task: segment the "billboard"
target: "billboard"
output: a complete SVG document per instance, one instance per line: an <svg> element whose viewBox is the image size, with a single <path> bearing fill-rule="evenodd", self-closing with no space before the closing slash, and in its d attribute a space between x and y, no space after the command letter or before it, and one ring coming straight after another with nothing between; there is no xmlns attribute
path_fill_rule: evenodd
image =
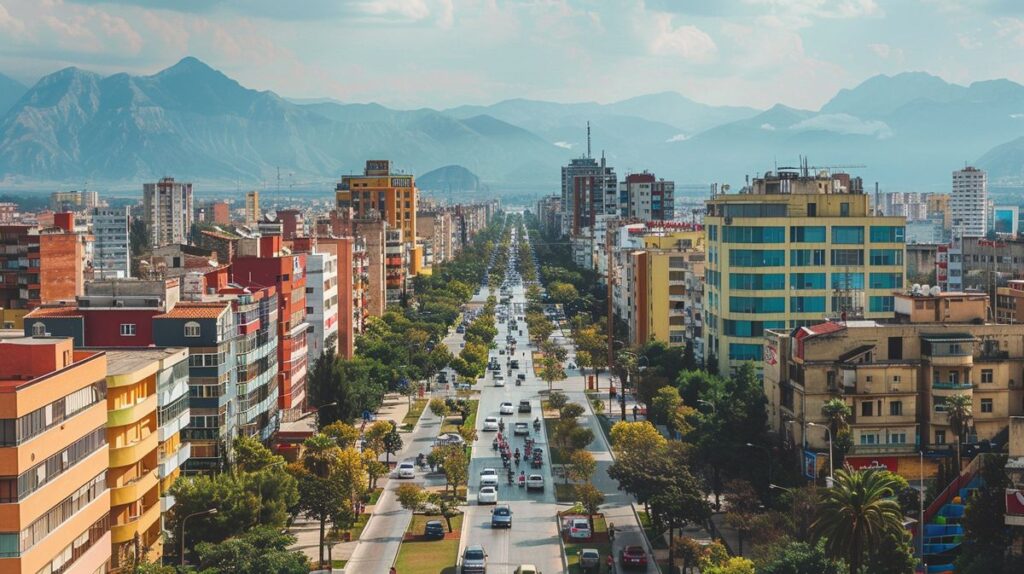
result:
<svg viewBox="0 0 1024 574"><path fill-rule="evenodd" d="M817 472L817 453L805 450L804 455L803 472L805 477L812 480L816 478Z"/></svg>
<svg viewBox="0 0 1024 574"><path fill-rule="evenodd" d="M853 469L858 470L876 469L894 472L898 472L898 457L890 456L847 456L845 460Z"/></svg>

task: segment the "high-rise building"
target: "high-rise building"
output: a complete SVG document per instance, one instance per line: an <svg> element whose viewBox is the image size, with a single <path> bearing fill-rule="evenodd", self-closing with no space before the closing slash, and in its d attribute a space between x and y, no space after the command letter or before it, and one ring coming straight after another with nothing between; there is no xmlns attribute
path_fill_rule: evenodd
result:
<svg viewBox="0 0 1024 574"><path fill-rule="evenodd" d="M83 235L69 231L70 227L65 220L64 227L55 227L44 229L22 225L0 226L0 275L4 279L0 285L0 307L3 313L3 325L7 328L21 328L24 315L34 308L43 304L61 301L72 301L82 293L84 285L84 257L85 247Z"/></svg>
<svg viewBox="0 0 1024 574"><path fill-rule="evenodd" d="M143 191L143 212L150 236L150 246L154 248L173 243L188 243L193 219L193 195L191 183L176 182L172 177L166 177L155 183L145 183Z"/></svg>
<svg viewBox="0 0 1024 574"><path fill-rule="evenodd" d="M735 194L718 194L706 202L705 228L707 252L705 289L705 357L715 357L724 373L746 361L760 362L764 353L763 335L764 329L791 329L821 322L823 317L850 317L884 318L893 316L893 290L904 287L905 220L901 217L872 217L859 179L843 174L809 174L805 171L782 171L754 179L751 186Z"/></svg>
<svg viewBox="0 0 1024 574"><path fill-rule="evenodd" d="M332 348L339 357L351 358L354 351L355 334L361 332L363 313L362 299L364 267L365 263L358 238L349 237L298 238L291 243L294 252L315 253L335 261L333 274L325 271L317 271L324 264L307 260L307 312L307 320L315 331L309 335L310 362L322 353L321 349ZM319 307L316 301L322 298L323 302Z"/></svg>
<svg viewBox="0 0 1024 574"><path fill-rule="evenodd" d="M94 241L93 246L93 277L102 279L115 278L125 278L131 276L130 229L130 221L129 208L105 208L97 207L90 211Z"/></svg>
<svg viewBox="0 0 1024 574"><path fill-rule="evenodd" d="M380 317L384 313L386 302L385 267L385 237L386 223L379 218L370 218L354 219L350 217L351 210L339 210L336 234L361 238L362 256L359 261L362 265L362 272L358 275L362 288L361 294L366 316Z"/></svg>
<svg viewBox="0 0 1024 574"><path fill-rule="evenodd" d="M978 237L985 236L987 231L988 213L987 175L985 171L972 167L966 167L962 170L954 171L952 175L952 190L951 197L952 225L954 233L965 236Z"/></svg>
<svg viewBox="0 0 1024 574"><path fill-rule="evenodd" d="M98 192L94 191L68 191L66 192L53 192L50 196L50 209L55 212L74 212L88 210L99 206L99 201Z"/></svg>
<svg viewBox="0 0 1024 574"><path fill-rule="evenodd" d="M306 321L312 328L307 335L308 361L313 364L329 348L337 356L339 347L339 291L338 280L339 274L338 257L320 248L319 244L308 240L296 240L295 252L306 253L307 277L306 286Z"/></svg>
<svg viewBox="0 0 1024 574"><path fill-rule="evenodd" d="M245 224L250 227L254 227L261 218L261 213L259 203L259 191L253 190L247 193L245 197Z"/></svg>
<svg viewBox="0 0 1024 574"><path fill-rule="evenodd" d="M608 166L604 157L599 160L588 156L574 159L566 166L562 167L562 179L561 202L563 213L561 220L563 236L575 236L580 234L582 229L592 227L597 215L615 215L619 214L618 195L618 184L614 168Z"/></svg>
<svg viewBox="0 0 1024 574"><path fill-rule="evenodd" d="M107 359L103 352L77 351L69 338L25 338L0 340L0 504L0 572L22 574L45 572L105 572L112 553L111 530L111 495L107 481L109 457L125 444L112 444L108 450L107 431Z"/></svg>
<svg viewBox="0 0 1024 574"><path fill-rule="evenodd" d="M343 176L336 188L336 198L338 210L352 209L354 218L368 218L373 211L392 228L400 230L407 242L413 243L417 235L417 224L416 220L418 193L413 176L408 174L392 173L389 160L368 160L362 176L354 175Z"/></svg>
<svg viewBox="0 0 1024 574"><path fill-rule="evenodd" d="M226 201L208 201L197 205L195 209L194 221L218 225L228 225L231 223L230 206Z"/></svg>
<svg viewBox="0 0 1024 574"><path fill-rule="evenodd" d="M619 184L619 212L621 216L646 221L671 221L674 217L674 182L656 178L654 174L646 172L628 174L625 180Z"/></svg>

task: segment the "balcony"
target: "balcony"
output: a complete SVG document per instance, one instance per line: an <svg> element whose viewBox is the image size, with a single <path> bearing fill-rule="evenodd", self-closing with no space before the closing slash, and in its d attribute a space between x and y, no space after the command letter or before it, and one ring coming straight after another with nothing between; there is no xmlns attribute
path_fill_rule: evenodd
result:
<svg viewBox="0 0 1024 574"><path fill-rule="evenodd" d="M186 442L181 444L180 448L174 453L165 457L158 464L159 477L162 479L167 477L183 465L191 457L191 448L190 443Z"/></svg>
<svg viewBox="0 0 1024 574"><path fill-rule="evenodd" d="M154 504L140 515L130 518L121 524L113 525L111 529L112 539L112 543L116 544L132 541L137 533L141 538L153 525L159 521L161 514L161 504Z"/></svg>
<svg viewBox="0 0 1024 574"><path fill-rule="evenodd" d="M932 382L932 390L969 390L974 388L973 384L969 382L940 382Z"/></svg>
<svg viewBox="0 0 1024 574"><path fill-rule="evenodd" d="M143 439L132 444L116 448L111 444L109 450L110 462L110 466L115 468L132 465L141 460L149 453L158 447L158 437L155 431Z"/></svg>
<svg viewBox="0 0 1024 574"><path fill-rule="evenodd" d="M174 496L168 494L160 497L160 505L161 513L164 514L174 507L176 500Z"/></svg>
<svg viewBox="0 0 1024 574"><path fill-rule="evenodd" d="M924 356L925 360L935 367L950 367L973 366L973 354L969 351L962 354L951 354L929 355Z"/></svg>
<svg viewBox="0 0 1024 574"><path fill-rule="evenodd" d="M151 469L141 476L137 477L121 486L111 488L111 506L116 506L129 504L142 499L144 495L156 486L159 480L157 474L156 469Z"/></svg>
<svg viewBox="0 0 1024 574"><path fill-rule="evenodd" d="M909 454L916 453L919 449L918 445L910 442L905 444L886 444L864 445L853 445L850 450L849 455L888 455Z"/></svg>
<svg viewBox="0 0 1024 574"><path fill-rule="evenodd" d="M111 410L108 411L108 428L130 425L142 419L155 411L157 406L157 396L153 394L134 404Z"/></svg>
<svg viewBox="0 0 1024 574"><path fill-rule="evenodd" d="M178 416L162 425L158 429L158 437L160 442L166 441L186 427L189 422L190 409L186 409L178 415Z"/></svg>

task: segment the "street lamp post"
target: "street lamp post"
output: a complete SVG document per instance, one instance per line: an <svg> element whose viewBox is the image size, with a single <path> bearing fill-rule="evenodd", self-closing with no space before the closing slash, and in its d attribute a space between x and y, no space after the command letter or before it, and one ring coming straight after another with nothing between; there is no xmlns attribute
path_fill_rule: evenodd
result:
<svg viewBox="0 0 1024 574"><path fill-rule="evenodd" d="M919 452L919 471L920 475L919 496L919 525L918 529L920 558L922 565L922 571L927 572L927 565L925 561L924 546L925 530L926 526L924 520L924 502L925 496L923 463L924 453L923 450Z"/></svg>
<svg viewBox="0 0 1024 574"><path fill-rule="evenodd" d="M831 430L828 426L812 422L806 422L807 426L823 428L826 432L829 443L829 462L830 472L829 476L828 485L830 488L834 482L833 448L833 440Z"/></svg>
<svg viewBox="0 0 1024 574"><path fill-rule="evenodd" d="M201 515L213 515L218 513L218 508L211 508L206 510L193 513L188 515L182 520L181 531L180 563L183 568L185 564L185 529L186 523L189 518Z"/></svg>
<svg viewBox="0 0 1024 574"><path fill-rule="evenodd" d="M717 408L714 402L706 400L698 399L696 403L701 404L711 407L712 412L717 418Z"/></svg>
<svg viewBox="0 0 1024 574"><path fill-rule="evenodd" d="M320 427L320 418L319 413L321 408L328 407L332 407L337 406L338 402L330 402L317 406L315 410L315 417L316 429L319 433Z"/></svg>

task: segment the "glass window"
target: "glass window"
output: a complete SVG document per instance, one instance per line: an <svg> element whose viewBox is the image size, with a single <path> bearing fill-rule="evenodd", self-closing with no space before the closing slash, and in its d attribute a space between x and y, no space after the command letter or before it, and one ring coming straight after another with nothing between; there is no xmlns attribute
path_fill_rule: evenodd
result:
<svg viewBox="0 0 1024 574"><path fill-rule="evenodd" d="M848 273L840 272L840 273L831 273L831 289L864 289L864 273Z"/></svg>
<svg viewBox="0 0 1024 574"><path fill-rule="evenodd" d="M730 312L739 313L785 313L785 297L730 297Z"/></svg>
<svg viewBox="0 0 1024 574"><path fill-rule="evenodd" d="M864 263L864 251L855 249L833 249L831 252L831 265L847 266L862 266Z"/></svg>
<svg viewBox="0 0 1024 574"><path fill-rule="evenodd" d="M985 398L980 400L981 413L993 413L993 399L989 398Z"/></svg>
<svg viewBox="0 0 1024 574"><path fill-rule="evenodd" d="M120 336L134 336L136 333L136 324L126 323L124 324L120 324Z"/></svg>
<svg viewBox="0 0 1024 574"><path fill-rule="evenodd" d="M790 241L796 243L814 243L826 241L826 228L823 226L795 226L790 228Z"/></svg>
<svg viewBox="0 0 1024 574"><path fill-rule="evenodd" d="M826 301L824 296L812 297L800 296L802 297L790 297L790 304L791 312L825 312L825 303Z"/></svg>
<svg viewBox="0 0 1024 574"><path fill-rule="evenodd" d="M864 228L860 226L832 226L832 242L835 244L864 244Z"/></svg>
<svg viewBox="0 0 1024 574"><path fill-rule="evenodd" d="M730 265L738 267L776 267L785 265L785 250L759 250L729 249Z"/></svg>
<svg viewBox="0 0 1024 574"><path fill-rule="evenodd" d="M905 241L905 227L901 226L871 226L870 235L871 242L902 243Z"/></svg>
<svg viewBox="0 0 1024 574"><path fill-rule="evenodd" d="M729 243L785 243L785 227L760 227L738 226L723 227L723 241Z"/></svg>
<svg viewBox="0 0 1024 574"><path fill-rule="evenodd" d="M787 206L784 204L749 203L751 204L735 203L721 205L724 217L785 217L787 214Z"/></svg>
<svg viewBox="0 0 1024 574"><path fill-rule="evenodd" d="M840 202L840 217L849 217L850 213L850 204L847 202Z"/></svg>
<svg viewBox="0 0 1024 574"><path fill-rule="evenodd" d="M903 265L904 258L902 249L870 249L870 264L879 266L886 265Z"/></svg>
<svg viewBox="0 0 1024 574"><path fill-rule="evenodd" d="M803 249L801 250L792 250L790 253L790 262L792 266L820 266L825 264L825 251L821 249L812 250L810 249Z"/></svg>
<svg viewBox="0 0 1024 574"><path fill-rule="evenodd" d="M790 276L790 288L796 290L819 289L826 289L826 273L792 273Z"/></svg>
<svg viewBox="0 0 1024 574"><path fill-rule="evenodd" d="M897 289L903 287L903 273L870 273L870 288L875 289Z"/></svg>
<svg viewBox="0 0 1024 574"><path fill-rule="evenodd" d="M869 310L872 312L890 312L894 311L894 297L890 296L871 296L869 299Z"/></svg>
<svg viewBox="0 0 1024 574"><path fill-rule="evenodd" d="M726 336L749 337L761 337L766 329L786 329L786 321L754 321L732 320L725 320L724 325L724 331Z"/></svg>
<svg viewBox="0 0 1024 574"><path fill-rule="evenodd" d="M194 321L185 323L184 328L184 337L195 338L200 336L200 324Z"/></svg>
<svg viewBox="0 0 1024 574"><path fill-rule="evenodd" d="M760 290L777 289L785 289L785 274L781 273L775 274L732 273L731 273L729 276L729 288L734 289Z"/></svg>
<svg viewBox="0 0 1024 574"><path fill-rule="evenodd" d="M759 361L763 360L763 346L758 344L736 343L729 343L729 359L739 361Z"/></svg>
<svg viewBox="0 0 1024 574"><path fill-rule="evenodd" d="M893 401L889 403L890 409L890 416L901 416L903 412L902 405L902 401Z"/></svg>
<svg viewBox="0 0 1024 574"><path fill-rule="evenodd" d="M709 241L717 241L718 237L718 225L708 225L707 228Z"/></svg>
<svg viewBox="0 0 1024 574"><path fill-rule="evenodd" d="M993 369L981 369L981 383L992 383L994 380L993 373Z"/></svg>

